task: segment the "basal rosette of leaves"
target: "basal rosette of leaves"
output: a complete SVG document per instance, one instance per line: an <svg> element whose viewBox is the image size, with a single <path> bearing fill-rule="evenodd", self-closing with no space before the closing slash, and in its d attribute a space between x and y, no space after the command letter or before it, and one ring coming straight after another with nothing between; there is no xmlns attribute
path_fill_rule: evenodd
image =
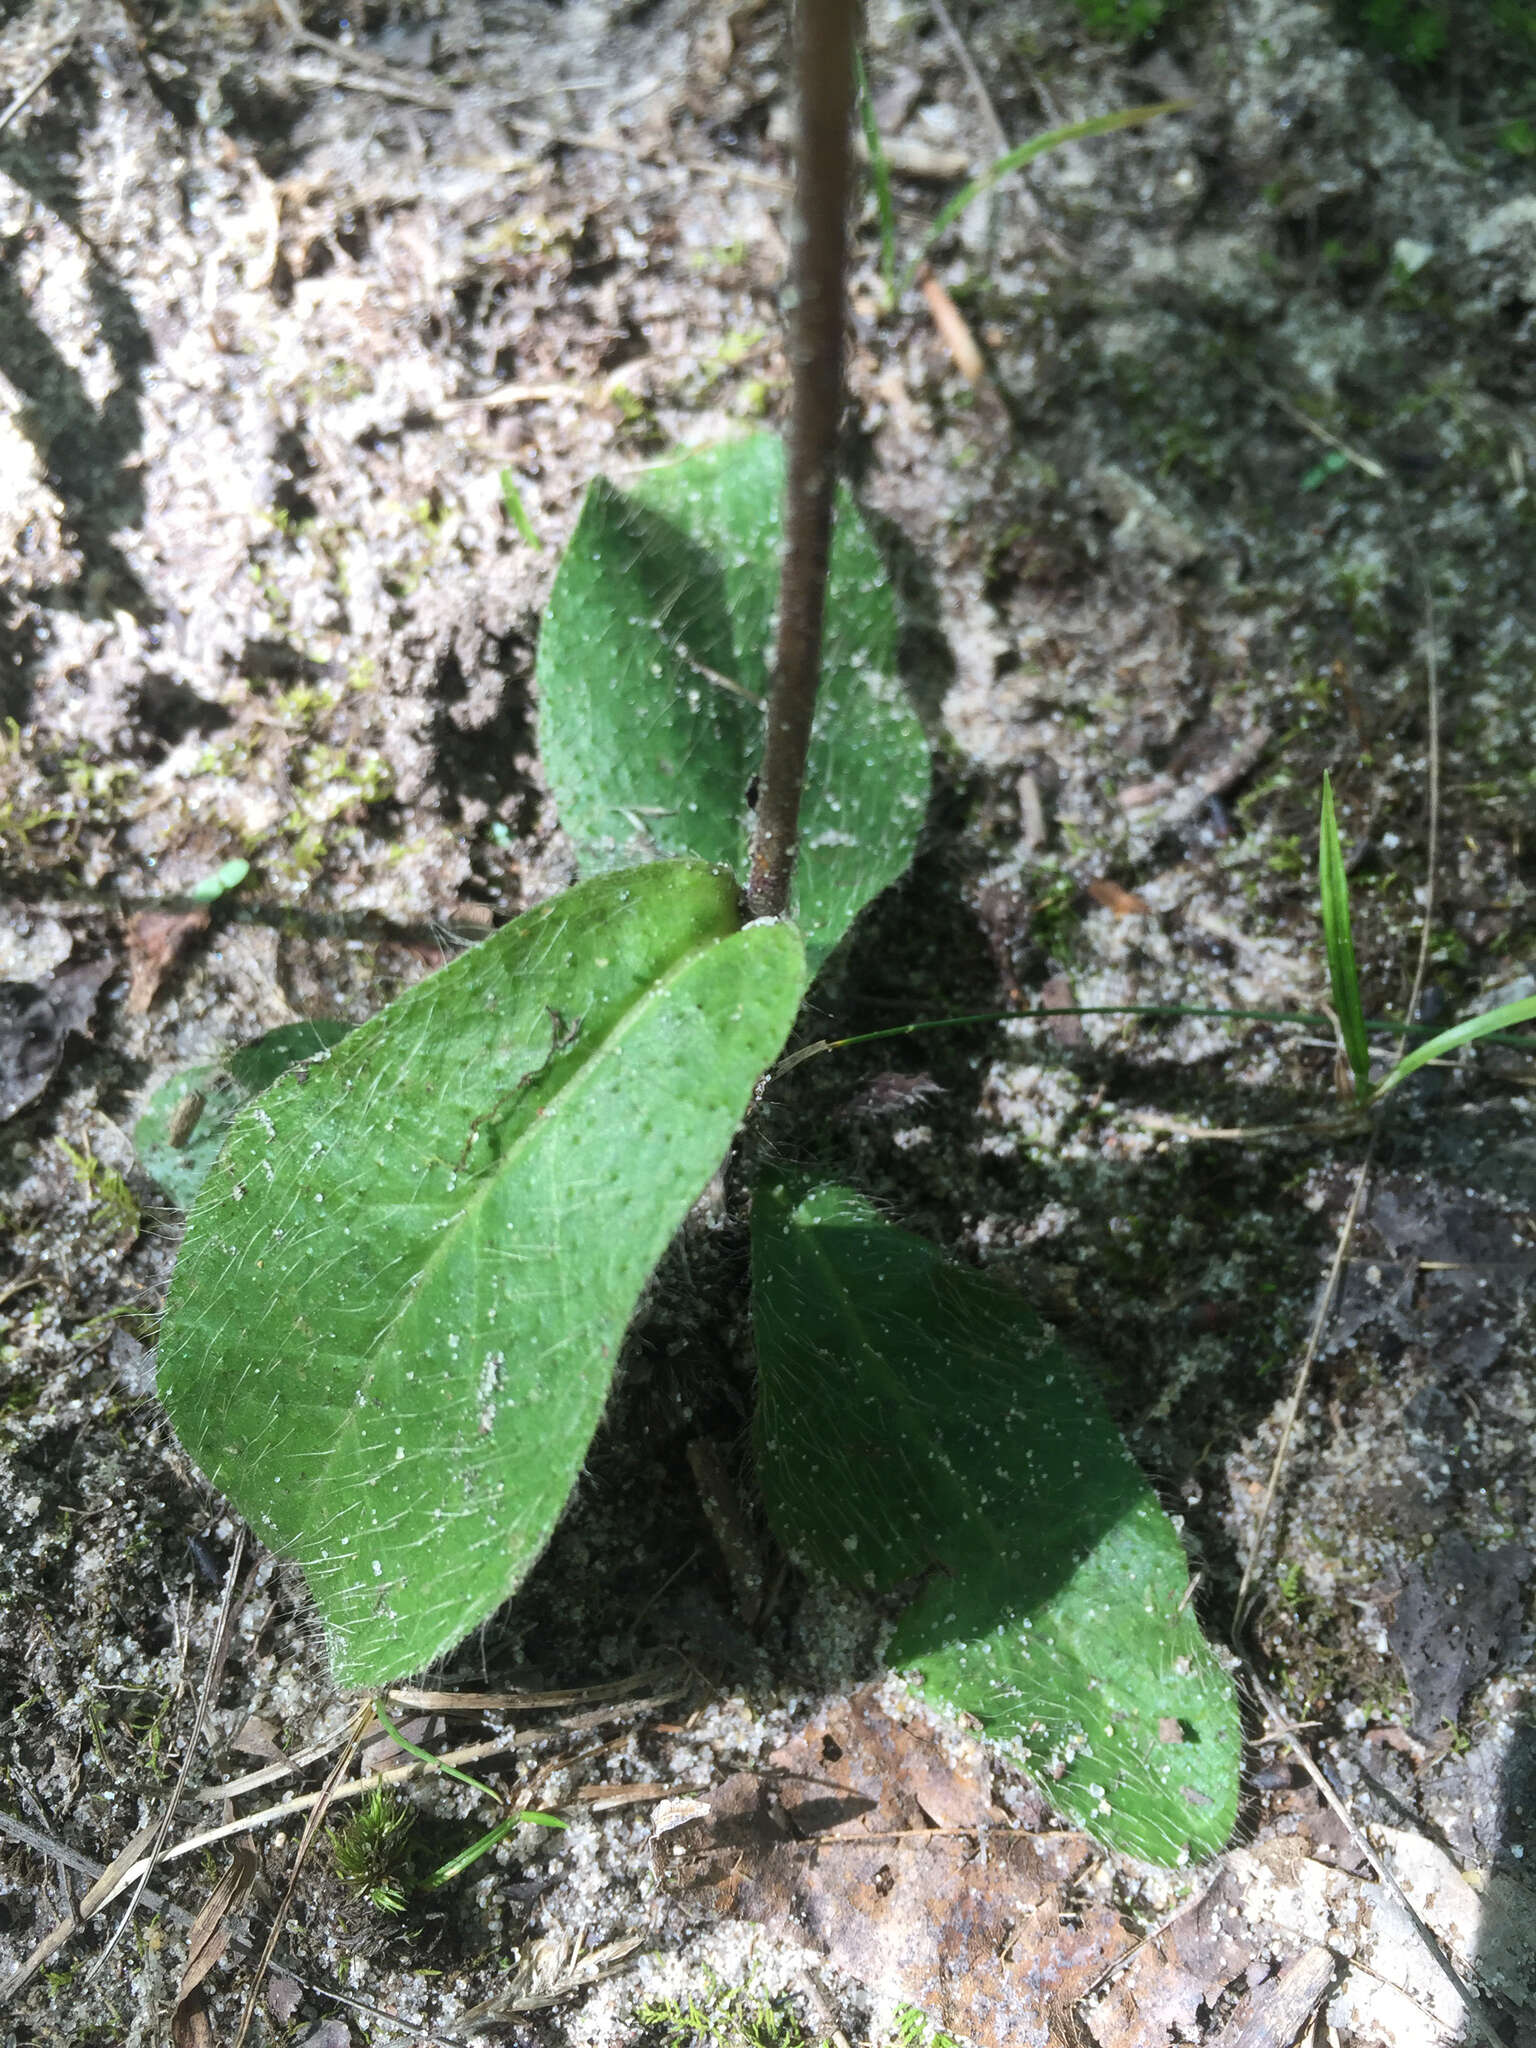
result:
<svg viewBox="0 0 1536 2048"><path fill-rule="evenodd" d="M884 1593L910 1582L916 1589L886 1651L892 1668L913 1674L935 1705L972 1715L1038 1777L1052 1803L1109 1845L1164 1864L1220 1851L1235 1825L1241 1740L1234 1686L1201 1636L1188 1596L1188 1568L1180 1542L1091 1387L1052 1333L1027 1306L984 1275L949 1264L933 1246L884 1222L866 1200L846 1188L760 1185L753 1199L753 1288L760 1391L754 1438L768 1515L785 1546L845 1584Z"/></svg>
<svg viewBox="0 0 1536 2048"><path fill-rule="evenodd" d="M628 480L623 491L601 478L593 483L557 575L541 633L537 669L541 756L562 820L588 872L658 854L725 862L744 877L752 825L751 789L761 755L778 588L784 461L779 439L761 433L662 464ZM884 566L868 529L845 490L840 495L833 538L821 683L807 769L791 908L814 974L865 905L909 866L927 808L928 748L896 676L897 614Z"/></svg>
<svg viewBox="0 0 1536 2048"><path fill-rule="evenodd" d="M782 1047L806 985L802 942L788 923L743 925L734 880L697 863L670 862L596 878L523 915L245 1105L199 1191L173 1281L159 1353L159 1394L188 1453L272 1548L298 1559L324 1623L338 1682L374 1686L420 1669L453 1647L516 1588L544 1546L586 1455L636 1301L656 1261L730 1144L759 1076Z"/></svg>

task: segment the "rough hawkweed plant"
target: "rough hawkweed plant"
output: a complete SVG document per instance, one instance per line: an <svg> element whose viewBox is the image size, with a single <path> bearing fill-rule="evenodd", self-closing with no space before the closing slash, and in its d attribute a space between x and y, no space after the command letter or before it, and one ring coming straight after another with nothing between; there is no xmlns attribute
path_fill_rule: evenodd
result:
<svg viewBox="0 0 1536 2048"><path fill-rule="evenodd" d="M582 1465L645 1281L737 1134L755 1091L783 1049L811 980L869 900L908 867L926 808L928 751L896 676L896 613L879 553L851 501L831 488L841 397L843 235L852 95L853 0L820 0L798 16L799 200L790 446L761 435L589 491L544 618L538 665L543 763L585 875L340 1038L257 1050L181 1087L205 1096L195 1129L161 1102L160 1161L192 1206L159 1348L159 1393L188 1452L266 1541L302 1564L341 1684L377 1687L441 1658L518 1587L544 1546ZM915 1588L890 1652L935 1703L971 1714L1048 1784L1054 1804L1109 1843L1170 1863L1223 1847L1235 1819L1240 1740L1233 1686L1197 1628L1182 1547L1091 1388L1050 1331L1015 1297L878 1217L858 1191L760 1172L752 1192L752 1289L761 1396L754 1438L768 1511L786 1548L859 1589Z"/></svg>

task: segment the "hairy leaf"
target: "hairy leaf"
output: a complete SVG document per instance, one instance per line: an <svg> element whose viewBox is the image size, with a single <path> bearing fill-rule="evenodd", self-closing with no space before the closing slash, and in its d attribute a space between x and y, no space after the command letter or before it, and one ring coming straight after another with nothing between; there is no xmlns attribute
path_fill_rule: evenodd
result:
<svg viewBox="0 0 1536 2048"><path fill-rule="evenodd" d="M671 862L592 880L520 918L398 999L328 1053L293 1070L241 1111L199 1196L176 1271L159 1353L159 1391L187 1451L270 1545L299 1559L325 1622L338 1681L373 1686L426 1666L489 1615L524 1577L557 1520L599 1418L625 1328L650 1270L729 1144L758 1076L782 1045L805 985L802 944L788 924L739 925L738 894L728 875Z"/></svg>
<svg viewBox="0 0 1536 2048"><path fill-rule="evenodd" d="M761 755L779 567L783 455L775 437L759 435L646 471L620 491L601 478L592 485L558 574L541 632L538 665L541 754L565 824L588 871L653 854L688 855L745 869L751 827L749 789ZM822 677L808 768L792 909L815 971L863 905L907 868L922 824L929 780L927 745L896 681L896 615L880 556L846 492L840 498L833 544Z"/></svg>
<svg viewBox="0 0 1536 2048"><path fill-rule="evenodd" d="M172 1075L154 1091L134 1128L134 1146L142 1164L179 1209L188 1210L223 1145L238 1108L271 1084L288 1068L337 1044L353 1028L343 1021L320 1019L280 1026L233 1054L226 1064L197 1066Z"/></svg>
<svg viewBox="0 0 1536 2048"><path fill-rule="evenodd" d="M1047 1327L1018 1299L979 1273L949 1265L931 1245L882 1221L863 1197L834 1186L805 1194L769 1185L754 1196L753 1304L761 1386L755 1436L769 1516L787 1547L846 1583L878 1592L920 1581L886 1654L893 1668L915 1673L935 1704L973 1715L1036 1774L1054 1804L1107 1843L1163 1863L1220 1850L1234 1825L1241 1737L1232 1686L1201 1637L1187 1598L1188 1568L1178 1539L1103 1408Z"/></svg>

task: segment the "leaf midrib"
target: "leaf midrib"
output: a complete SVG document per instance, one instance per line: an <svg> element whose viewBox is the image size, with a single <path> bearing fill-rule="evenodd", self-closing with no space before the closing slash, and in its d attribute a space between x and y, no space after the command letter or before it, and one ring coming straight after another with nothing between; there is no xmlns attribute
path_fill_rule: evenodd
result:
<svg viewBox="0 0 1536 2048"><path fill-rule="evenodd" d="M454 1223L445 1229L405 1295L357 1360L364 1370L377 1361L388 1342L460 1242L462 1232L503 1179L526 1155L531 1144L541 1136L550 1136L562 1127L529 1115L521 1131L493 1170L487 1172L475 1185ZM545 1112L570 1098L599 1069L599 1065L658 1002L672 991L678 979L717 946L741 934L739 930L714 935L679 958L665 978L653 981L607 1030L593 1040L589 1056L574 1063L572 1074L539 1105ZM359 1426L352 1409L333 1440L332 1449L341 1447Z"/></svg>

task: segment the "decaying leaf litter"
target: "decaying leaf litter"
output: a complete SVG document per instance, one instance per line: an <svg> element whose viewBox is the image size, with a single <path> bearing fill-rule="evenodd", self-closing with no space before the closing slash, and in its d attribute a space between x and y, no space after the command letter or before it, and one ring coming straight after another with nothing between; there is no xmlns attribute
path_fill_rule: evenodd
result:
<svg viewBox="0 0 1536 2048"><path fill-rule="evenodd" d="M776 13L663 6L642 19L572 6L491 27L470 9L301 42L256 10L137 38L115 17L61 56L2 134L7 542L4 974L40 990L110 954L123 963L47 1091L7 1126L6 1252L8 1812L69 1851L108 1861L165 1798L218 1605L187 1544L216 1568L230 1545L141 1396L173 1238L124 1137L152 1078L303 1015L360 1019L458 942L569 878L537 764L527 680L553 557L589 477L777 413L782 77ZM991 9L963 26L1008 134L1193 84L1198 115L1039 161L1029 207L1004 201L940 262L993 366L973 392L914 303L881 317L871 221L854 308L855 477L893 552L916 696L948 743L927 853L826 995L839 1032L991 1006L1063 976L1078 1002L1189 1000L1291 1008L1323 986L1307 870L1320 770L1333 769L1374 1009L1407 995L1423 840L1423 597L1435 598L1446 703L1444 864L1431 987L1461 1007L1518 983L1532 952L1520 831L1532 628L1526 576L1528 173L1434 124L1443 111L1341 47L1322 9L1257 0L1230 10L1232 40L1174 32L1139 58L1087 43L1072 14ZM1490 1052L1469 1077L1430 1076L1395 1122L1286 1484L1256 1642L1359 1810L1436 1852L1495 1877L1442 1932L1463 1968L1518 2002L1521 1825L1535 1795L1528 1687L1529 1142L1520 1058ZM1102 1374L1115 1413L1196 1547L1213 1626L1230 1596L1352 1154L1181 1141L1160 1120L1270 1125L1324 1110L1333 1049L1197 1021L1151 1032L1085 1019L1076 1051L1038 1033L941 1034L820 1061L816 1105L899 1220L1016 1282ZM620 1676L683 1648L701 1690L540 1788L542 1804L602 1782L698 1801L787 1750L874 1668L875 1622L791 1577L759 1638L740 1626L713 1535L680 1481L690 1440L740 1436L746 1381L688 1279L740 1259L729 1215L687 1232L639 1333L585 1489L530 1589L453 1676L468 1687ZM520 1983L581 1984L579 1954L642 1934L654 1953L517 2028L553 2039L624 2039L647 1986L696 1980L704 1958L795 1993L809 2033L872 2030L859 1970L985 2041L990 2021L826 1935L824 1964L651 1891L673 1831L653 1833L646 1795L471 1873L409 1943L341 1894L319 1861L301 1887L308 1946L289 1968L429 2028ZM1049 1910L1066 1934L1171 1922L1082 2008L1097 2039L1135 2039L1152 2000L1125 1972L1196 1959L1161 1997L1184 2038L1244 2017L1270 1963L1331 1949L1330 2006L1344 2039L1433 2039L1434 1989L1394 2014L1339 1962L1342 1917L1387 1918L1312 1790L1261 1746L1250 1841L1188 1920L1171 1894L1090 1854ZM217 1696L210 1781L244 1771L235 1741L297 1748L340 1714L281 1572L261 1564ZM939 23L875 9L869 62L880 122L912 144L982 162L991 148ZM79 1938L19 2008L31 2039L152 2038L183 1964L133 1933L91 1988ZM130 913L167 909L236 853L254 868L140 1016L127 1011ZM921 1827L989 1858L981 1811L1041 1822L1039 1796L983 1761L954 1835L924 1806ZM6 1853L12 1957L63 1911L46 1860ZM446 1853L480 1825L470 1795L439 1787L423 1802ZM53 57L33 11L7 106ZM950 188L899 182L904 232ZM239 2008L222 1967L203 1984L218 2026ZM503 468L544 550L505 523ZM1318 477L1325 434L1364 458Z"/></svg>

